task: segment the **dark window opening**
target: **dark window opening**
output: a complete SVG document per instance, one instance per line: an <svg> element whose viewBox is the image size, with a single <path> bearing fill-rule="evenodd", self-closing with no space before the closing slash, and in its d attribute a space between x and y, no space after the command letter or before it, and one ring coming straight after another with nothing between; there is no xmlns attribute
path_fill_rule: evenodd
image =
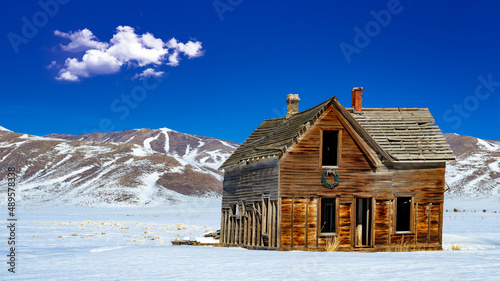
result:
<svg viewBox="0 0 500 281"><path fill-rule="evenodd" d="M322 198L321 201L321 228L320 232L323 233L335 233L335 208L336 210L335 202L335 198Z"/></svg>
<svg viewBox="0 0 500 281"><path fill-rule="evenodd" d="M322 149L322 166L338 166L338 131L332 130L323 130Z"/></svg>
<svg viewBox="0 0 500 281"><path fill-rule="evenodd" d="M396 201L397 205L397 209L396 212L397 216L396 221L396 231L410 231L411 214L412 198L410 197L398 197Z"/></svg>

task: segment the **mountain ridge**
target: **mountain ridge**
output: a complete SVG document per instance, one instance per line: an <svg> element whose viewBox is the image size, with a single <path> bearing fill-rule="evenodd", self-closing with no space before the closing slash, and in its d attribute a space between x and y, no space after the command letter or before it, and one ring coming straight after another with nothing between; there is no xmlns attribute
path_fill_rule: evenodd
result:
<svg viewBox="0 0 500 281"><path fill-rule="evenodd" d="M482 197L489 196L500 197L500 141L489 140L485 140L469 136L446 133L445 137L451 148L456 156L457 161L447 163L446 176L446 181L450 188L446 194L450 196Z"/></svg>
<svg viewBox="0 0 500 281"><path fill-rule="evenodd" d="M232 142L211 138L180 133L166 128L156 129L148 129L128 130L109 133L95 133L80 135L51 134L43 137L17 133L4 130L0 131L0 158L4 167L0 172L0 176L6 176L8 166L16 167L18 176L19 200L38 203L48 202L54 200L79 205L113 204L130 205L162 204L181 200L188 200L187 196L221 196L223 173L217 169L220 165L236 148L238 144Z"/></svg>

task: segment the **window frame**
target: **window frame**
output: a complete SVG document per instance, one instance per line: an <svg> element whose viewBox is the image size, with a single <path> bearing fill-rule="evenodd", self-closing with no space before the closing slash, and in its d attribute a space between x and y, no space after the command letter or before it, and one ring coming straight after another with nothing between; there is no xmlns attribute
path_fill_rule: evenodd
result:
<svg viewBox="0 0 500 281"><path fill-rule="evenodd" d="M339 229L338 230L339 224L338 225L339 215L339 200L338 196L323 196L318 198L319 202L318 215L318 230L319 236L334 236L338 235ZM326 199L334 199L334 204L333 208L334 212L333 216L334 218L334 232L322 232L322 210L323 200Z"/></svg>
<svg viewBox="0 0 500 281"><path fill-rule="evenodd" d="M394 234L412 234L414 231L414 226L415 204L415 199L414 195L400 194L402 195L399 195L395 196L394 205L394 226L393 224L394 230ZM410 198L411 202L410 204L409 225L409 230L402 230L398 231L397 229L398 225L397 226L398 218L398 199L401 198Z"/></svg>
<svg viewBox="0 0 500 281"><path fill-rule="evenodd" d="M338 169L341 167L341 162L342 156L341 158L342 142L342 134L343 128L341 127L321 127L320 130L320 137L319 158L319 168L322 169L327 169L331 168ZM337 164L336 166L328 165L323 165L323 135L324 131L337 131Z"/></svg>

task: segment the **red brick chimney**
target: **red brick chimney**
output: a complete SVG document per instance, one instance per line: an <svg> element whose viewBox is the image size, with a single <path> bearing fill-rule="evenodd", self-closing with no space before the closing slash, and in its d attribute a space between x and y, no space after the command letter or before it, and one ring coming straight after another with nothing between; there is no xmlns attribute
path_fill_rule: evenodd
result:
<svg viewBox="0 0 500 281"><path fill-rule="evenodd" d="M357 87L352 89L352 107L353 107L355 111L362 111L362 101L363 87Z"/></svg>

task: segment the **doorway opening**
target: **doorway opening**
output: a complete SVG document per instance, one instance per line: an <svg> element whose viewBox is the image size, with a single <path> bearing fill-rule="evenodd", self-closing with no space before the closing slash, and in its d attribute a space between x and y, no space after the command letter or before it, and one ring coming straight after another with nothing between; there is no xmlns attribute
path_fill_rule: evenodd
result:
<svg viewBox="0 0 500 281"><path fill-rule="evenodd" d="M356 198L356 240L356 247L372 247L372 224L373 218L372 208L373 202L372 198Z"/></svg>

